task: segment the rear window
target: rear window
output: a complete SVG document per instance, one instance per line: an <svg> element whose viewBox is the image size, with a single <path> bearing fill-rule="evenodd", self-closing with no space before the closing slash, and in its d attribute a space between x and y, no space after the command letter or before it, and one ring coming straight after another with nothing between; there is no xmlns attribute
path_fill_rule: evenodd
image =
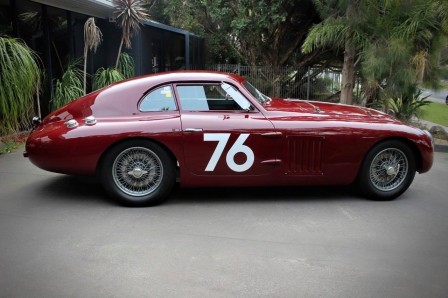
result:
<svg viewBox="0 0 448 298"><path fill-rule="evenodd" d="M168 85L169 86L163 86L153 90L144 97L140 104L140 111L144 112L151 111L173 111L177 109L173 94L172 87Z"/></svg>

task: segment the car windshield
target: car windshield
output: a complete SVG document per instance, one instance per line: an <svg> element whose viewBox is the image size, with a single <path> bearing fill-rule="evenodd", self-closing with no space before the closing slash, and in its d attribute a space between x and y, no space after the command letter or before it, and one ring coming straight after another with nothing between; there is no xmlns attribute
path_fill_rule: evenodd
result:
<svg viewBox="0 0 448 298"><path fill-rule="evenodd" d="M247 81L244 81L243 84L244 87L262 104L271 100L271 98L265 95L258 90L251 84Z"/></svg>

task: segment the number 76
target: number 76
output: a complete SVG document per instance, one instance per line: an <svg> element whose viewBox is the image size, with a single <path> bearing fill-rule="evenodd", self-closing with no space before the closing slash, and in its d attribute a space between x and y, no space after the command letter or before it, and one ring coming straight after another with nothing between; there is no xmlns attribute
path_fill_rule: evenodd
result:
<svg viewBox="0 0 448 298"><path fill-rule="evenodd" d="M251 134L241 134L235 142L228 152L226 156L226 163L230 169L236 172L243 172L249 169L253 165L254 161L254 154L250 147L243 144L248 138ZM205 133L204 136L204 141L218 141L218 143L205 169L205 171L213 172L223 152L231 134L229 133ZM242 153L246 155L246 161L242 164L237 164L235 161L235 155L238 153Z"/></svg>

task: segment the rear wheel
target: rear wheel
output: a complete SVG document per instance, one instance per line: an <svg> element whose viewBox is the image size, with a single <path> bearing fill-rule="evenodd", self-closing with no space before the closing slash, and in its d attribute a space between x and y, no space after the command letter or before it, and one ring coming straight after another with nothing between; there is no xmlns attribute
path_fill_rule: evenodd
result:
<svg viewBox="0 0 448 298"><path fill-rule="evenodd" d="M175 183L175 167L173 161L163 148L156 144L149 141L139 140L133 140L119 144L106 153L103 160L100 173L103 186L108 193L122 204L129 206L148 206L157 204L163 201L170 193Z"/></svg>
<svg viewBox="0 0 448 298"><path fill-rule="evenodd" d="M405 144L399 141L394 141L386 141L377 145L367 154L360 171L358 182L360 189L368 198L375 200L393 200L407 190L414 178L416 169L415 162L415 157L411 149Z"/></svg>

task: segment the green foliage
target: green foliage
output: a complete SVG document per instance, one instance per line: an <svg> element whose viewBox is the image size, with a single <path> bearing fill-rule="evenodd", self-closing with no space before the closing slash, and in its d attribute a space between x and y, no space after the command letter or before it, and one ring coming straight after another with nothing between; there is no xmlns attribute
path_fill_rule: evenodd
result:
<svg viewBox="0 0 448 298"><path fill-rule="evenodd" d="M289 66L313 63L315 55L303 54L297 50L303 41L305 34L312 25L320 20L311 0L230 0L226 1L222 0L171 0L166 2L165 12L173 26L184 28L206 38L209 55L208 63L243 63L252 66L256 65Z"/></svg>
<svg viewBox="0 0 448 298"><path fill-rule="evenodd" d="M83 84L83 72L78 69L78 62L76 61L69 64L61 79L58 79L56 82L54 95L51 104L53 110L54 110L66 104L83 95L84 95Z"/></svg>
<svg viewBox="0 0 448 298"><path fill-rule="evenodd" d="M120 81L125 79L125 78L117 69L113 68L99 68L96 72L94 77L93 84L93 89L96 90L107 86L115 82Z"/></svg>
<svg viewBox="0 0 448 298"><path fill-rule="evenodd" d="M314 49L323 48L343 49L347 41L356 48L356 65L358 72L362 77L367 104L374 104L375 98L402 98L413 85L423 83L427 86L436 86L442 73L439 66L441 55L447 44L448 28L448 2L440 0L386 0L382 1L370 0L325 1L321 0L313 0L324 21L311 29L302 47L302 52L308 52ZM349 16L348 5L354 5L356 13Z"/></svg>
<svg viewBox="0 0 448 298"><path fill-rule="evenodd" d="M41 72L37 63L35 54L27 46L17 39L0 36L0 74L1 78L0 83L0 135L7 134L29 127L34 105L33 100L33 96L37 93L40 83Z"/></svg>
<svg viewBox="0 0 448 298"><path fill-rule="evenodd" d="M0 143L0 154L8 153L17 148L18 147L16 143L12 141L8 141L8 142L4 144Z"/></svg>
<svg viewBox="0 0 448 298"><path fill-rule="evenodd" d="M423 114L422 112L421 118L427 121L441 125L446 126L448 126L448 105L440 103L432 102L431 103L423 107L422 108Z"/></svg>
<svg viewBox="0 0 448 298"><path fill-rule="evenodd" d="M123 76L126 79L131 78L135 76L135 67L133 58L128 54L124 52L122 52L120 56L120 57L117 69Z"/></svg>
<svg viewBox="0 0 448 298"><path fill-rule="evenodd" d="M29 131L24 131L22 132L9 134L4 136L0 136L0 154L8 153L14 151L14 150L24 146L29 135Z"/></svg>
<svg viewBox="0 0 448 298"><path fill-rule="evenodd" d="M302 51L306 53L310 53L317 48L322 47L333 46L342 49L345 43L345 36L348 30L348 26L343 22L339 19L329 18L321 23L317 24L311 28L305 41L302 45Z"/></svg>
<svg viewBox="0 0 448 298"><path fill-rule="evenodd" d="M422 113L422 107L426 106L426 105L430 104L430 101L426 100L429 96L421 97L422 91L414 86L409 93L404 95L400 97L396 97L388 99L388 106L394 113L397 118L404 121L410 121L414 117L420 117Z"/></svg>

